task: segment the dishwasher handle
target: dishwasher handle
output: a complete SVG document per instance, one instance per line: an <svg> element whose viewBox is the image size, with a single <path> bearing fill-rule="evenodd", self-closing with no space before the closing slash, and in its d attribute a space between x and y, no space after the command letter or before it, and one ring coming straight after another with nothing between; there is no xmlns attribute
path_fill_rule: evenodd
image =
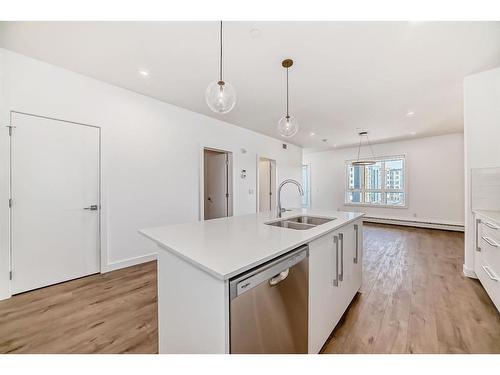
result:
<svg viewBox="0 0 500 375"><path fill-rule="evenodd" d="M287 269L281 272L277 275L269 280L269 284L272 286L276 286L277 285L288 277L289 273L289 268L287 268Z"/></svg>

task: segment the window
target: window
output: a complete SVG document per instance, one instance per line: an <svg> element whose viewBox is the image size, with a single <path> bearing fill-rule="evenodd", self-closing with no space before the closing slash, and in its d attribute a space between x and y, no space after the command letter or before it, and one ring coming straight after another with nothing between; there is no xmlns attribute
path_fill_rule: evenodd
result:
<svg viewBox="0 0 500 375"><path fill-rule="evenodd" d="M346 161L346 189L345 200L346 204L397 207L406 207L405 176L405 160L404 156L398 156L396 157L389 157L377 158L376 163L368 166L362 166L352 165L352 161Z"/></svg>
<svg viewBox="0 0 500 375"><path fill-rule="evenodd" d="M309 208L310 206L310 166L308 165L303 165L302 168L302 185L304 193L302 196L301 205L304 208Z"/></svg>

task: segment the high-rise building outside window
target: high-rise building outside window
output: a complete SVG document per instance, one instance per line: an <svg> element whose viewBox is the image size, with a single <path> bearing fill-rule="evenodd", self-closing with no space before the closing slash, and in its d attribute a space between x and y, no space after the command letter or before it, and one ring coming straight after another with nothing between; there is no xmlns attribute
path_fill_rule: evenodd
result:
<svg viewBox="0 0 500 375"><path fill-rule="evenodd" d="M381 157L376 159L376 163L372 165L362 166L352 165L352 161L346 161L346 182L345 203L355 205L365 205L395 207L406 207L407 195L405 189L405 156L396 156L394 157Z"/></svg>

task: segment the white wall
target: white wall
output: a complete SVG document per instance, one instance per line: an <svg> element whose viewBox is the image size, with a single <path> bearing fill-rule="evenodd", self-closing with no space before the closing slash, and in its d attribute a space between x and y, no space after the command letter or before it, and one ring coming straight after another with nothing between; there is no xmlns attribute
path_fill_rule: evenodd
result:
<svg viewBox="0 0 500 375"><path fill-rule="evenodd" d="M406 160L408 191L407 208L389 208L357 207L344 204L345 194L345 161L355 159L357 154L357 148L348 148L308 154L304 154L304 162L311 165L311 203L312 207L366 212L370 216L389 219L393 218L446 224L463 225L464 220L463 185L464 178L463 167L463 134L454 134L373 145L374 152L378 156L405 155Z"/></svg>
<svg viewBox="0 0 500 375"><path fill-rule="evenodd" d="M5 50L0 49L0 123L2 127L0 131L0 200L5 203L8 196L8 132L3 126L9 124L9 111L14 110L90 124L102 127L103 245L103 270L111 269L154 257L156 246L136 233L139 228L198 220L201 150L203 146L223 149L234 153L234 215L256 212L257 155L277 160L278 179L301 177L302 149L291 144L284 151L281 141L141 95ZM2 203L0 210L0 299L9 295L8 266L8 207ZM283 196L287 206L299 207L301 202L292 187L288 187ZM241 169L247 169L247 179L240 179ZM204 95L201 91L192 95Z"/></svg>
<svg viewBox="0 0 500 375"><path fill-rule="evenodd" d="M473 274L474 266L474 223L471 208L471 194L470 190L471 180L471 168L477 168L500 167L500 67L464 78L464 124L465 146L465 215L466 219L465 244L465 258L464 271L468 274Z"/></svg>

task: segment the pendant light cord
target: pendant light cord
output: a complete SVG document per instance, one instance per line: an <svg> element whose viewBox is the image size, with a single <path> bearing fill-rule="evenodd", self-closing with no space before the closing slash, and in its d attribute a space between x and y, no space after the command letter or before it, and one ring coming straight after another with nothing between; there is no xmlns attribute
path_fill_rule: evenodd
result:
<svg viewBox="0 0 500 375"><path fill-rule="evenodd" d="M368 134L364 134L360 134L360 139L358 149L357 161L361 160L360 159L360 152L362 145L362 139L363 135L365 135L366 136L368 145L370 149L371 155L372 153L372 158L375 159L375 157L371 143L369 140Z"/></svg>
<svg viewBox="0 0 500 375"><path fill-rule="evenodd" d="M359 161L360 157L360 153L362 142L362 135L360 135L360 139L358 149L357 161Z"/></svg>
<svg viewBox="0 0 500 375"><path fill-rule="evenodd" d="M220 21L220 80L222 83L223 79L223 23L224 22Z"/></svg>
<svg viewBox="0 0 500 375"><path fill-rule="evenodd" d="M289 118L289 79L288 77L289 69L287 66L286 71L286 94L287 98L286 107L286 117Z"/></svg>

